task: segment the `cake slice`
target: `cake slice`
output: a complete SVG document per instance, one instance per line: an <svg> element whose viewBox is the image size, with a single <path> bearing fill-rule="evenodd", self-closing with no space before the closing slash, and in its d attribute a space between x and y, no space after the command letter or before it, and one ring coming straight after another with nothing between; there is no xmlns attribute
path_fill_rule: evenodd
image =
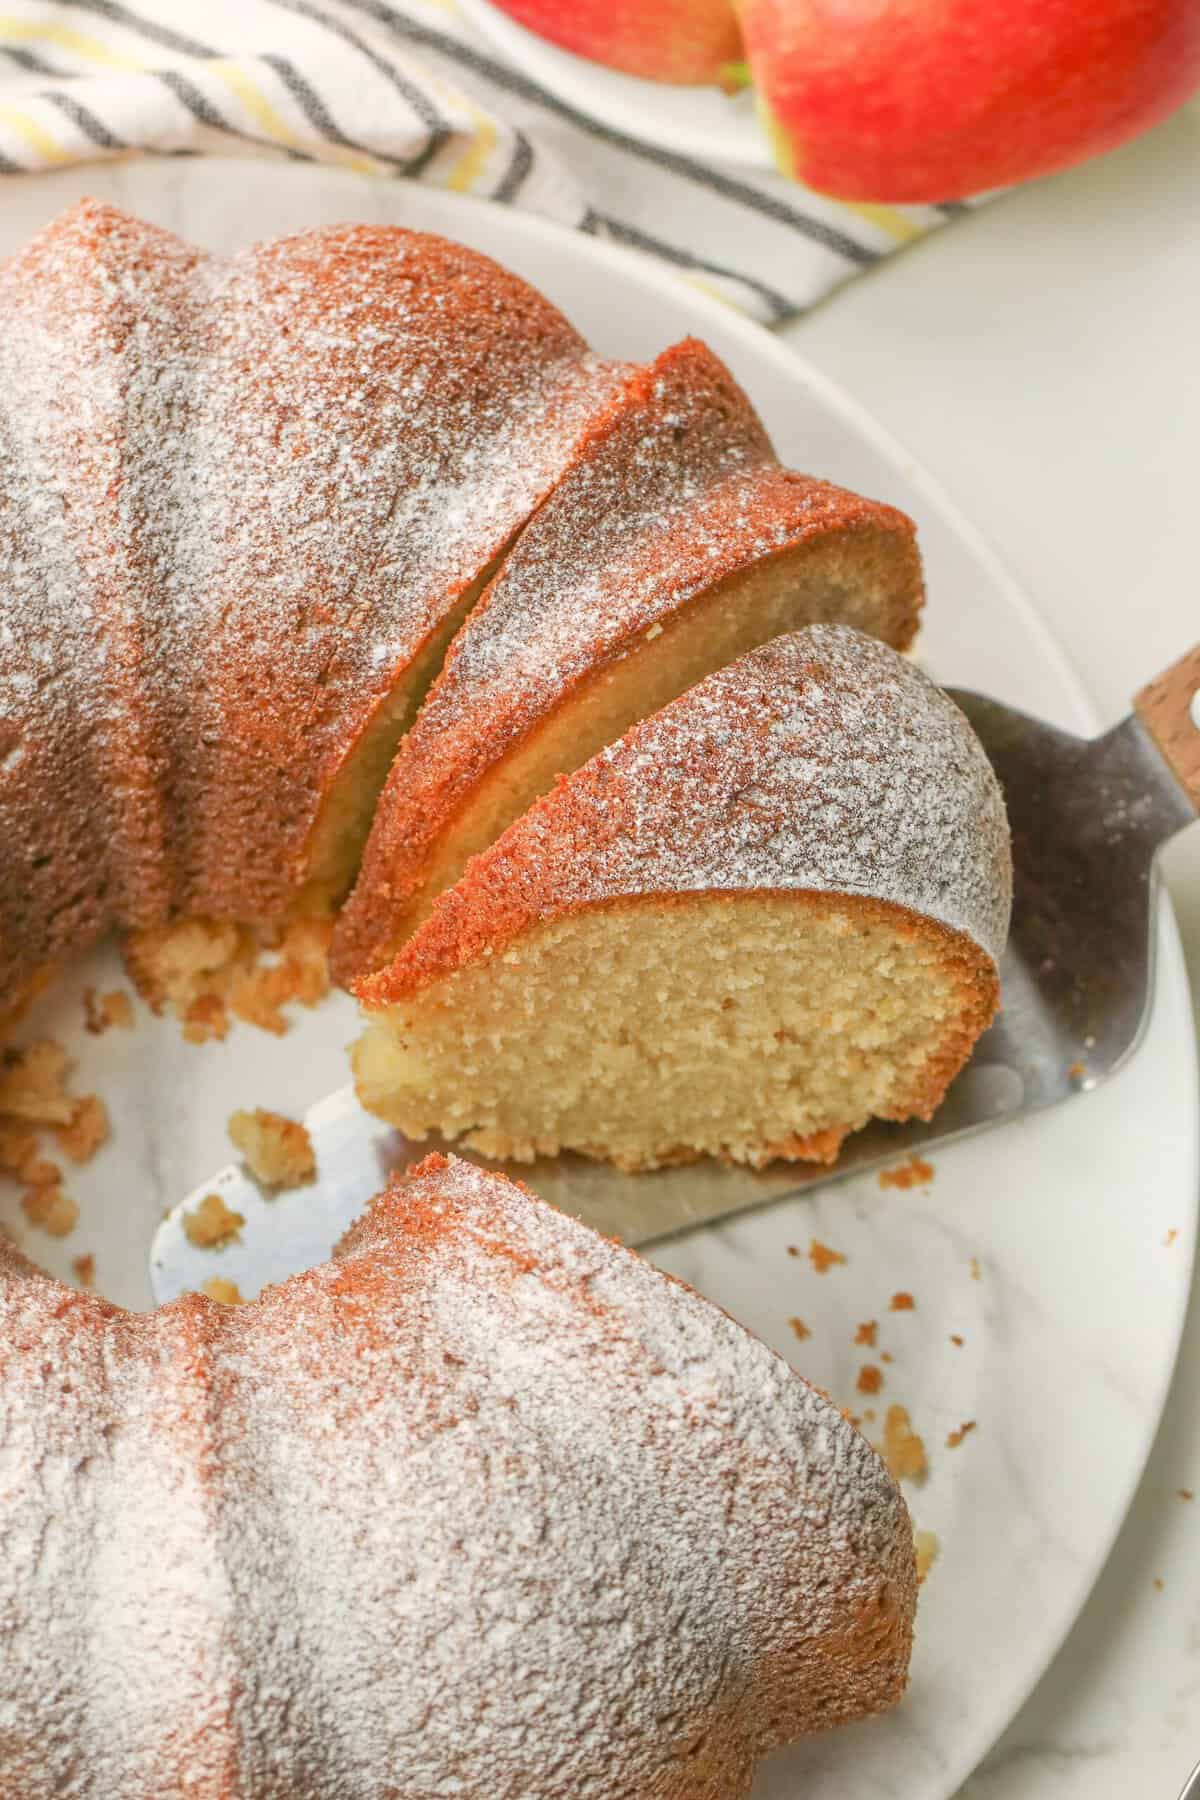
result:
<svg viewBox="0 0 1200 1800"><path fill-rule="evenodd" d="M994 1012L1011 899L1011 863L1004 806L992 769L962 713L919 670L886 646L846 627L816 626L771 642L702 682L560 783L469 867L390 966L356 986L371 1021L352 1058L362 1104L417 1139L436 1131L504 1159L575 1150L633 1171L711 1155L759 1166L776 1157L832 1161L844 1137L871 1118L929 1118Z"/></svg>
<svg viewBox="0 0 1200 1800"><path fill-rule="evenodd" d="M915 633L922 597L921 567L911 523L902 513L779 467L761 422L724 365L701 343L687 339L632 376L464 623L387 779L354 893L340 916L333 944L333 971L344 982L387 961L463 868L562 773L575 769L630 726L733 658L786 630L818 620L841 620L903 649Z"/></svg>

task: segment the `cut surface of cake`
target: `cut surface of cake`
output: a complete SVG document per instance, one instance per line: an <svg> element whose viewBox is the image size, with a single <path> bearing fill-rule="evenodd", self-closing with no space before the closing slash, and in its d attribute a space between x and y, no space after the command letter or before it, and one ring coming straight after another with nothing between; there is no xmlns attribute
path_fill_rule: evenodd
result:
<svg viewBox="0 0 1200 1800"><path fill-rule="evenodd" d="M193 1296L136 1316L50 1280L0 1240L0 1543L0 1616L6 1678L0 1685L0 1791L23 1800L226 1800L374 1800L386 1794L441 1800L730 1800L749 1791L756 1760L779 1744L892 1705L905 1688L916 1591L911 1518L880 1458L833 1404L714 1305L501 1177L436 1156L376 1200L331 1261L240 1307Z"/></svg>
<svg viewBox="0 0 1200 1800"><path fill-rule="evenodd" d="M988 761L962 713L916 667L884 645L842 626L817 626L774 640L702 682L560 783L470 866L389 967L356 986L372 1021L352 1054L361 1102L415 1139L436 1131L497 1157L525 1159L572 1149L635 1170L711 1155L759 1165L779 1156L832 1161L844 1136L870 1119L929 1118L994 1012L1011 900L1011 860L1003 800Z"/></svg>
<svg viewBox="0 0 1200 1800"><path fill-rule="evenodd" d="M343 981L387 962L443 889L562 773L567 773L710 672L779 633L823 619L854 625L903 650L915 634L922 600L921 568L911 523L902 513L779 467L761 422L724 365L701 343L687 339L635 374L528 527L461 631L394 762L379 805L356 888L339 918L333 945L333 973Z"/></svg>
<svg viewBox="0 0 1200 1800"><path fill-rule="evenodd" d="M515 276L469 249L401 228L362 225L316 229L221 260L106 205L82 202L0 268L0 982L0 1014L11 1008L45 966L80 949L108 926L143 927L190 915L275 922L303 895L317 907L348 888L388 765L453 632L509 542L547 493L628 372L597 360L555 307Z"/></svg>

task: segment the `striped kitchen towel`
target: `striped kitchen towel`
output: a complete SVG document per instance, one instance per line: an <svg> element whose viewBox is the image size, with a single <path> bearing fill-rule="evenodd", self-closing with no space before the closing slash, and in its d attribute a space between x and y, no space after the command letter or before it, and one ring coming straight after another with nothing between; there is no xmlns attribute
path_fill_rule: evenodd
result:
<svg viewBox="0 0 1200 1800"><path fill-rule="evenodd" d="M19 174L142 152L256 154L333 163L386 178L411 177L519 207L646 252L767 323L778 323L809 307L838 283L938 225L961 207L859 207L826 200L772 173L721 168L653 146L580 114L488 48L447 0L55 0L0 0L0 173Z"/></svg>

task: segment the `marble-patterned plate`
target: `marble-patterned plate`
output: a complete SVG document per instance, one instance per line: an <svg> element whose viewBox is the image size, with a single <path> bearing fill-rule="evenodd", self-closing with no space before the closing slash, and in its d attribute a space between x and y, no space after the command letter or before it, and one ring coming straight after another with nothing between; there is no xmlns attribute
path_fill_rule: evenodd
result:
<svg viewBox="0 0 1200 1800"><path fill-rule="evenodd" d="M886 1189L871 1175L664 1245L657 1259L710 1294L856 1412L877 1438L888 1406L904 1405L928 1452L928 1480L907 1490L917 1526L935 1535L941 1550L923 1589L911 1693L892 1715L774 1757L756 1788L757 1800L948 1800L1020 1704L1059 1645L1104 1561L1143 1467L1172 1369L1189 1281L1198 1193L1195 1048L1178 940L1164 900L1153 1021L1140 1053L1110 1084L1055 1111L943 1150L926 1184ZM1040 621L942 491L847 398L785 346L642 260L528 218L417 186L279 165L167 160L126 163L2 183L1 254L84 191L109 197L216 248L339 218L374 218L438 229L490 251L539 284L605 352L642 358L690 330L706 337L733 367L761 408L785 459L901 505L919 520L931 591L922 658L942 678L987 690L1077 731L1094 725L1087 703ZM68 1279L72 1257L94 1251L99 1289L134 1307L150 1303L145 1254L161 1212L228 1159L224 1123L234 1106L262 1104L295 1113L345 1079L344 1045L355 1029L350 1003L333 999L280 1041L239 1025L224 1045L185 1046L173 1025L139 1014L136 1030L91 1037L82 1029L82 990L122 980L113 951L92 956L47 996L30 1029L66 1038L78 1056L77 1085L102 1091L114 1113L114 1139L72 1182L83 1213L75 1234L59 1243L25 1230L28 1250ZM844 1257L820 1274L806 1252L815 1238ZM280 1231L305 1203L303 1190L278 1200ZM5 1190L0 1209L20 1226L14 1191ZM912 1295L913 1309L893 1310L896 1293Z"/></svg>

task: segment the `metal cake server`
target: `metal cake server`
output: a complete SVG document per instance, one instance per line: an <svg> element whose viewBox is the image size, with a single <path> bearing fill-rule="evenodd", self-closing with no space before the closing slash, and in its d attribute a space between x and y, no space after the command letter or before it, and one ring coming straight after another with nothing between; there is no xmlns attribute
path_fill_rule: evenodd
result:
<svg viewBox="0 0 1200 1800"><path fill-rule="evenodd" d="M571 1155L513 1170L555 1205L634 1245L660 1238L1028 1113L1055 1105L1104 1081L1135 1049L1148 1018L1155 936L1155 856L1164 843L1200 814L1200 648L1199 644L1137 696L1131 716L1096 740L1079 739L975 693L950 690L983 741L1004 789L1013 835L1015 886L1012 936L1002 964L1003 1012L978 1045L931 1124L872 1125L849 1139L833 1168L782 1164L761 1172L704 1163L633 1177ZM214 1192L245 1218L240 1240L223 1251L220 1268L248 1298L268 1283L323 1261L390 1172L419 1159L434 1145L409 1143L361 1110L349 1085L317 1103L305 1116L317 1156L318 1180L295 1196L269 1197L240 1164L229 1164L180 1203L162 1223L151 1248L151 1281L159 1302L201 1285L214 1270L211 1255L188 1244L181 1214Z"/></svg>

